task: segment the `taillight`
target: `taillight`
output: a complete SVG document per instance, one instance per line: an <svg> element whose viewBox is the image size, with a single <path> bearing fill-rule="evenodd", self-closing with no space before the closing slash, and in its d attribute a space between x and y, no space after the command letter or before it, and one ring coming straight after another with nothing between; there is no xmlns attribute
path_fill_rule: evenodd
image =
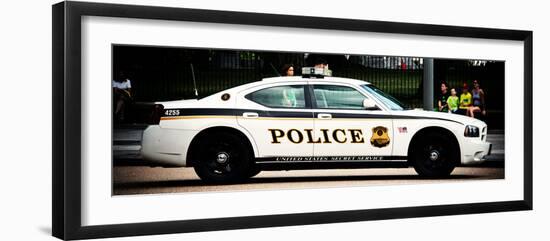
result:
<svg viewBox="0 0 550 241"><path fill-rule="evenodd" d="M161 104L155 104L152 111L149 119L148 124L158 125L162 116L163 116L164 112L164 106Z"/></svg>

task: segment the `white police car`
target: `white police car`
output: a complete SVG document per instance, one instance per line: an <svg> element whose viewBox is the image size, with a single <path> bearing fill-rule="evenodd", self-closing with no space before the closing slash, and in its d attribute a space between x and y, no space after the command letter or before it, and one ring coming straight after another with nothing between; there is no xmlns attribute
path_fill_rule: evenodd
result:
<svg viewBox="0 0 550 241"><path fill-rule="evenodd" d="M143 133L141 154L144 159L150 161L153 166L177 167L192 166L200 178L206 181L223 182L238 181L255 175L262 170L273 170L372 167L402 167L413 166L420 175L428 177L443 177L449 175L457 164L481 163L485 156L490 154L491 144L486 142L487 128L485 123L476 119L454 114L405 109L398 101L367 82L344 78L310 75L293 77L274 77L236 87L199 99L159 102L165 107L157 125L150 125Z"/></svg>

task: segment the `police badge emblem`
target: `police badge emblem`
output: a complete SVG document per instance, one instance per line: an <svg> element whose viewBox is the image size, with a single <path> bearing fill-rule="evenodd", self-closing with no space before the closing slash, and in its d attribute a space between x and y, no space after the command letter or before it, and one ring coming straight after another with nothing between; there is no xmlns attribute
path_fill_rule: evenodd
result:
<svg viewBox="0 0 550 241"><path fill-rule="evenodd" d="M378 126L371 129L373 130L373 134L370 141L373 146L381 148L382 147L386 146L390 143L390 139L387 132L387 128L386 127Z"/></svg>

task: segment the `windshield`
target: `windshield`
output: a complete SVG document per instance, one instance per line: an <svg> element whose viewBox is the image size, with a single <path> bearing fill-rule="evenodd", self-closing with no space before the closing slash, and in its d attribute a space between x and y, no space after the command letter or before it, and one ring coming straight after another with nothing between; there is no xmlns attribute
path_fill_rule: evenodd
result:
<svg viewBox="0 0 550 241"><path fill-rule="evenodd" d="M392 110L402 110L406 109L406 107L396 99L388 94L384 92L375 86L370 84L365 84L367 85L362 85L363 90L364 89L370 94L374 96L379 100L385 104L386 106Z"/></svg>

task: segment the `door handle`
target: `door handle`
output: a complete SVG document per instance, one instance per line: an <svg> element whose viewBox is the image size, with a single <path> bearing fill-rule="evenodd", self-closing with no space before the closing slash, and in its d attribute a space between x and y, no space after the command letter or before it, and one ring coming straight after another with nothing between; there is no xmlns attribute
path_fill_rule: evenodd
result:
<svg viewBox="0 0 550 241"><path fill-rule="evenodd" d="M332 117L332 115L330 114L324 113L320 113L317 115L318 119L331 119Z"/></svg>
<svg viewBox="0 0 550 241"><path fill-rule="evenodd" d="M244 112L243 115L244 118L251 118L249 119L257 118L259 117L258 113L252 112Z"/></svg>

